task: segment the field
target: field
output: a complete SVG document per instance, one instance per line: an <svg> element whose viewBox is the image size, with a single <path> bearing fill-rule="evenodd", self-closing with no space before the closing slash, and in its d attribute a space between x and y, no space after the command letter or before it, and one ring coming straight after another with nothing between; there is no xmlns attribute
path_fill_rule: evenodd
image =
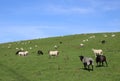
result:
<svg viewBox="0 0 120 81"><path fill-rule="evenodd" d="M120 33L116 32L114 37L110 36L114 33L98 33L84 34L79 34L66 36L56 37L47 38L31 40L12 42L8 43L0 44L0 81L120 81ZM94 71L88 71L83 69L83 65L78 56L83 55L95 59L94 55L91 49L93 48L100 49L102 49L104 54L107 58L108 63L108 67L96 67L96 64L94 60ZM49 50L55 50L54 45L60 46L57 50L61 51L58 57L55 57L49 58L48 53ZM26 56L19 56L15 54L17 50L15 49L18 48L24 48L24 50L28 50L30 55ZM39 49L43 51L45 55L37 55L37 50L39 50ZM101 44L100 40L106 40L106 44ZM83 42L84 46L85 47L80 47L81 42L82 44ZM95 36L95 38L90 38L91 36ZM87 39L89 41L82 42ZM108 36L104 37L105 34ZM59 43L62 42L62 44Z"/></svg>

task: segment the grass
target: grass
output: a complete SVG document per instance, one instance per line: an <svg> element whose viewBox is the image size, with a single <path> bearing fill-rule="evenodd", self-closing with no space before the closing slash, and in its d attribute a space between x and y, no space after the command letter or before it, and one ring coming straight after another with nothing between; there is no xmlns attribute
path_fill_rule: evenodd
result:
<svg viewBox="0 0 120 81"><path fill-rule="evenodd" d="M120 68L119 70L120 64L120 58L119 60L120 54L120 42L119 44L120 37L120 33L118 32L114 33L116 35L115 37L111 37L112 33L105 33L85 34L79 34L67 36L59 37L48 38L31 40L21 41L17 42L13 42L2 44L0 44L0 81L120 81L120 77L119 79L120 73ZM93 48L99 48L103 49L104 54L107 58L108 62L108 67L96 67L96 63L94 63L94 71L88 71L83 69L83 65L79 59L78 55L82 55L94 58L94 55L91 50ZM53 57L49 59L48 52L48 50L55 50L54 47L54 45L58 45L59 46L58 50L60 51L60 54L57 58ZM25 57L15 55L16 51L16 47L19 48L23 47L24 49L29 51L29 55ZM41 49L44 53L44 55L37 56L37 51L38 50ZM84 47L80 48L79 45L80 43L84 43L85 45ZM102 40L106 40L106 42L105 44L101 44L100 41ZM89 37L93 35L97 36L96 37L91 39ZM90 40L86 42L83 42L81 41L86 39ZM105 34L109 37L104 37L103 35ZM58 43L62 40L62 44ZM31 41L31 43L28 43L28 41ZM35 45L38 45L38 47L35 47ZM28 49L31 47L32 47L32 49ZM10 47L10 48L7 47L11 46Z"/></svg>

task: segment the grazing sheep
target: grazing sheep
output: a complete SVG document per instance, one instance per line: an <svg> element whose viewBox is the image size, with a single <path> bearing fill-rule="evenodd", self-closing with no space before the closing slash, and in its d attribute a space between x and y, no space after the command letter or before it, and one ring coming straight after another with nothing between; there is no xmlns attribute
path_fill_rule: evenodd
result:
<svg viewBox="0 0 120 81"><path fill-rule="evenodd" d="M36 48L39 46L35 45Z"/></svg>
<svg viewBox="0 0 120 81"><path fill-rule="evenodd" d="M19 48L16 48L17 51Z"/></svg>
<svg viewBox="0 0 120 81"><path fill-rule="evenodd" d="M108 37L105 33L104 36L104 37Z"/></svg>
<svg viewBox="0 0 120 81"><path fill-rule="evenodd" d="M83 47L85 45L81 43L80 46L81 47Z"/></svg>
<svg viewBox="0 0 120 81"><path fill-rule="evenodd" d="M59 43L62 44L61 40Z"/></svg>
<svg viewBox="0 0 120 81"><path fill-rule="evenodd" d="M93 64L94 60L91 58L86 57L82 56L79 56L80 59L84 66L84 69L86 69L90 71L90 65L92 68L91 70L93 70L93 68L94 62Z"/></svg>
<svg viewBox="0 0 120 81"><path fill-rule="evenodd" d="M20 56L27 56L28 55L28 51L22 51L20 50L16 52L16 56L18 54Z"/></svg>
<svg viewBox="0 0 120 81"><path fill-rule="evenodd" d="M104 61L106 64L106 66L108 66L106 58L104 55L97 55L96 60L97 66L105 66L104 65ZM101 65L101 64L102 64L103 65Z"/></svg>
<svg viewBox="0 0 120 81"><path fill-rule="evenodd" d="M29 47L29 49L32 49L32 47Z"/></svg>
<svg viewBox="0 0 120 81"><path fill-rule="evenodd" d="M40 50L38 50L37 54L39 55L43 55L43 52Z"/></svg>
<svg viewBox="0 0 120 81"><path fill-rule="evenodd" d="M12 46L8 46L8 49L12 48L10 47Z"/></svg>
<svg viewBox="0 0 120 81"><path fill-rule="evenodd" d="M103 55L103 53L102 49L92 49L92 50L95 55L96 58L96 55Z"/></svg>
<svg viewBox="0 0 120 81"><path fill-rule="evenodd" d="M53 47L56 49L59 47L56 45Z"/></svg>
<svg viewBox="0 0 120 81"><path fill-rule="evenodd" d="M101 43L104 44L107 42L105 40L101 40Z"/></svg>
<svg viewBox="0 0 120 81"><path fill-rule="evenodd" d="M49 51L49 57L54 56L58 56L59 55L59 51Z"/></svg>
<svg viewBox="0 0 120 81"><path fill-rule="evenodd" d="M91 36L88 38L95 38L95 35Z"/></svg>
<svg viewBox="0 0 120 81"><path fill-rule="evenodd" d="M86 40L83 40L84 43Z"/></svg>
<svg viewBox="0 0 120 81"><path fill-rule="evenodd" d="M88 39L85 40L88 41Z"/></svg>
<svg viewBox="0 0 120 81"><path fill-rule="evenodd" d="M115 37L115 34L110 35L113 37Z"/></svg>

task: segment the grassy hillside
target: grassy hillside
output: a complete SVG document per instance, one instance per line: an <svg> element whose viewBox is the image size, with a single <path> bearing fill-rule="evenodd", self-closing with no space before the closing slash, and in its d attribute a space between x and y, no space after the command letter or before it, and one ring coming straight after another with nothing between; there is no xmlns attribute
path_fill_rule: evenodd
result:
<svg viewBox="0 0 120 81"><path fill-rule="evenodd" d="M114 33L115 35L115 37L111 37L113 33L105 33L87 34L73 35L67 36L57 37L40 39L32 40L21 41L8 43L2 44L0 44L0 81L120 81L120 55L120 33L118 32L119 33ZM83 55L89 57L91 57L95 59L94 55L91 49L93 48L99 49L103 49L104 54L107 58L108 62L108 67L96 67L96 63L94 61L94 71L90 71L83 70L83 65L79 59L78 55ZM54 47L54 45L58 45L59 46L58 50L60 51L60 55L58 57L54 58L49 58L48 54L48 50L55 50ZM15 55L15 54L17 50L16 48L24 48L24 50L28 50L29 51L29 55L24 57L25 56L21 56ZM37 50L41 49L44 53L44 55L37 55ZM106 40L106 42L105 44L101 44L100 40ZM84 47L80 47L81 42L82 43L84 44ZM95 38L90 38L91 36L95 36ZM89 40L84 42L83 41L83 40ZM107 35L107 37L103 37L106 35ZM62 44L59 43L62 42Z"/></svg>

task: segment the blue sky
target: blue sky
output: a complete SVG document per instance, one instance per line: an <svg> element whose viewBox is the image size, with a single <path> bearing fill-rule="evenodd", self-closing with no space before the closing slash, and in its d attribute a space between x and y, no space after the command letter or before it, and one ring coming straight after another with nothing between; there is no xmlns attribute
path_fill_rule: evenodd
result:
<svg viewBox="0 0 120 81"><path fill-rule="evenodd" d="M0 43L11 42L15 41L31 39L42 38L58 36L61 36L74 34L89 33L108 32L119 32L120 30L120 0L0 0Z"/></svg>

